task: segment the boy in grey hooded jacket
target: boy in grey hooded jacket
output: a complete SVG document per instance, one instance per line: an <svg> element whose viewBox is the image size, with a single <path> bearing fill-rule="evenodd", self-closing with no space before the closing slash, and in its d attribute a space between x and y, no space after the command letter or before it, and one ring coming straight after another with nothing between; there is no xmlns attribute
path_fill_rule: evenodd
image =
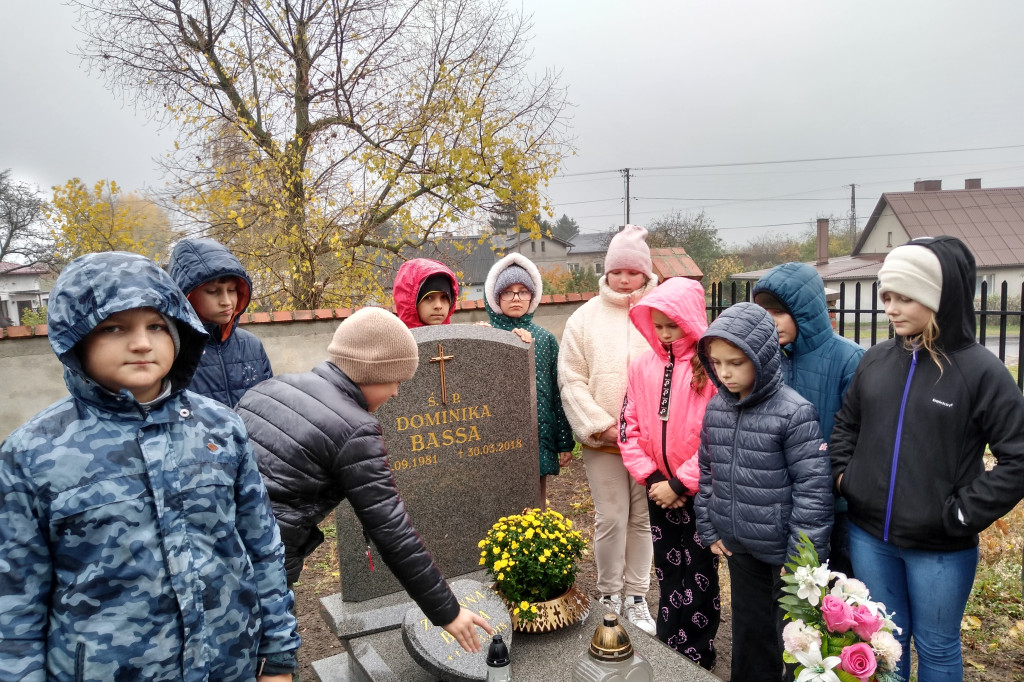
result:
<svg viewBox="0 0 1024 682"><path fill-rule="evenodd" d="M778 334L769 312L752 303L739 303L729 308L711 324L698 345L698 355L719 392L706 407L699 454L700 490L694 501L701 543L728 559L732 602L743 607L733 610L732 679L772 682L783 679L782 644L781 571L788 555L795 555L800 531L808 534L822 559L826 559L833 514L833 504L830 463L814 406L782 381Z"/></svg>

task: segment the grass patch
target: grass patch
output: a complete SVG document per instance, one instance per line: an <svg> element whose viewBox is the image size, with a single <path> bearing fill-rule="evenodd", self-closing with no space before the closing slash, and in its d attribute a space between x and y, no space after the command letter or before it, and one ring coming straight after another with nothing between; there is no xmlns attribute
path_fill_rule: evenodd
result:
<svg viewBox="0 0 1024 682"><path fill-rule="evenodd" d="M1024 546L1024 502L983 532L980 537L980 559L974 584L961 627L965 649L986 653L1019 652L1024 645L1024 597L1022 593L1022 550ZM971 656L965 650L965 659ZM970 660L964 660L967 665L971 665Z"/></svg>

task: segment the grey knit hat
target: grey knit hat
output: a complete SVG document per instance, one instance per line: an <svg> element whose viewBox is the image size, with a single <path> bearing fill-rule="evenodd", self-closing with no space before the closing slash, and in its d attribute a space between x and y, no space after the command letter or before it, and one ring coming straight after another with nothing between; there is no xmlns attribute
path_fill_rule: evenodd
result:
<svg viewBox="0 0 1024 682"><path fill-rule="evenodd" d="M174 348L174 357L177 358L181 346L180 335L176 321L170 317L161 313L161 316L168 328L168 332L172 339Z"/></svg>
<svg viewBox="0 0 1024 682"><path fill-rule="evenodd" d="M417 369L419 356L417 344L411 332L397 316L382 308L369 307L358 310L339 325L327 350L329 361L336 365L356 384L377 384L406 381L413 377Z"/></svg>
<svg viewBox="0 0 1024 682"><path fill-rule="evenodd" d="M932 310L937 312L939 308L943 280L941 266L937 256L932 250L922 245L908 244L893 249L886 257L878 274L879 286L879 295L889 292L895 293L918 302Z"/></svg>
<svg viewBox="0 0 1024 682"><path fill-rule="evenodd" d="M515 264L511 264L499 273L495 281L494 288L494 294L498 296L507 289L514 284L521 284L527 288L533 297L537 296L535 284L529 273L522 267Z"/></svg>

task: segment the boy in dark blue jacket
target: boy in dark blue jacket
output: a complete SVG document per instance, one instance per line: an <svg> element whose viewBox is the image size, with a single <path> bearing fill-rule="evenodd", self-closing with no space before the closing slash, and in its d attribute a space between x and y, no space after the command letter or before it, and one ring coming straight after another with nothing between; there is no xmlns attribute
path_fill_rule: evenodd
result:
<svg viewBox="0 0 1024 682"><path fill-rule="evenodd" d="M815 269L807 264L792 262L774 267L754 285L753 300L770 313L779 333L783 380L816 407L824 441L829 444L836 414L865 350L854 342L835 333L829 317L823 281ZM846 500L836 497L834 526L830 540L830 569L853 576L849 553L849 536Z"/></svg>
<svg viewBox="0 0 1024 682"><path fill-rule="evenodd" d="M700 489L694 503L701 543L728 560L733 608L732 679L777 682L783 678L782 613L778 603L782 588L781 572L788 555L796 555L800 530L809 536L822 559L827 558L827 543L832 524L833 505L830 463L813 405L783 383L777 332L770 314L754 303L740 303L727 309L707 330L698 345L698 356L718 390L705 411L699 455Z"/></svg>
<svg viewBox="0 0 1024 682"><path fill-rule="evenodd" d="M188 298L210 336L189 390L219 401L233 408L249 388L273 376L270 362L260 340L253 334L237 327L239 317L246 309L251 299L251 281L238 259L224 246L210 239L184 239L175 246L169 266L171 276Z"/></svg>

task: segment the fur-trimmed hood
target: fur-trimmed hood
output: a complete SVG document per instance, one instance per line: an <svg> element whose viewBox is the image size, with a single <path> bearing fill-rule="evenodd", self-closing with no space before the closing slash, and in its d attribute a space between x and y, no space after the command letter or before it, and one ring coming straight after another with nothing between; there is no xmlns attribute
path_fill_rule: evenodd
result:
<svg viewBox="0 0 1024 682"><path fill-rule="evenodd" d="M517 265L527 271L533 283L536 294L532 299L526 314L533 314L540 304L543 288L543 281L539 270L535 264L520 253L510 253L495 263L490 269L486 278L484 287L485 299L491 310L501 313L500 303L498 299L499 292L494 291L495 283L500 273L512 265Z"/></svg>

